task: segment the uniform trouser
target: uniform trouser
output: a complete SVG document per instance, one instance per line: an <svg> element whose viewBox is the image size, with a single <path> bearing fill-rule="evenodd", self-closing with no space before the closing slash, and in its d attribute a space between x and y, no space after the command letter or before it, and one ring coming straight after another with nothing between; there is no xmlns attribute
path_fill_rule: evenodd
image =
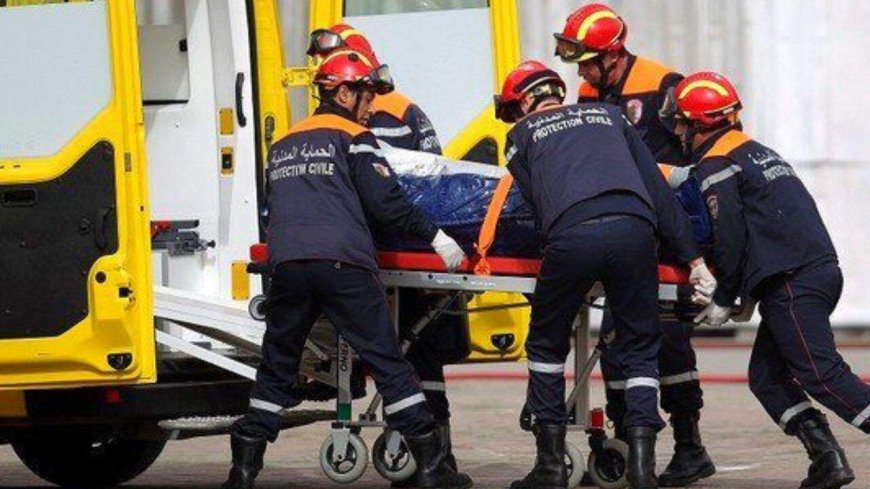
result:
<svg viewBox="0 0 870 489"><path fill-rule="evenodd" d="M527 406L536 422L561 424L566 422L564 364L568 355L573 322L593 284L599 280L604 287L613 316L616 338L612 347L619 366L626 375L625 406L625 426L662 428L664 424L658 413L658 371L657 360L661 339L661 330L657 320L658 306L658 284L655 240L652 226L640 218L621 216L615 220L585 222L567 228L548 238L532 304L532 318L526 348L529 359L530 378L527 396Z"/></svg>
<svg viewBox="0 0 870 489"><path fill-rule="evenodd" d="M446 391L444 372L444 365L465 358L468 354L468 333L464 318L458 315L448 314L444 311L430 322L416 338L411 338L411 331L418 321L424 317L446 297L442 294L434 294L418 289L400 289L400 337L412 339L412 344L406 356L419 376L430 409L437 423L441 424L448 423L450 416L450 406ZM444 308L448 310L456 310L464 306L464 301L454 297Z"/></svg>
<svg viewBox="0 0 870 489"><path fill-rule="evenodd" d="M285 262L277 266L273 274L266 307L266 332L263 340L262 359L251 395L249 412L233 428L246 436L261 437L274 441L283 423L281 413L301 402L294 394L298 379L300 361L305 341L314 322L322 313L333 323L339 333L368 365L382 396L388 425L393 429L409 435L417 435L433 430L433 421L417 378L410 364L402 358L397 337L393 328L384 292L376 274L368 270L332 261L313 260Z"/></svg>
<svg viewBox="0 0 870 489"><path fill-rule="evenodd" d="M691 344L692 325L672 320L660 319L662 334L661 350L658 356L661 390L661 406L664 411L672 415L695 415L703 406L703 392L699 383L696 354ZM607 410L608 419L619 420L624 419L626 377L621 370L617 355L607 343L613 335L613 319L607 310L603 319L598 349L602 351L601 366L606 388Z"/></svg>
<svg viewBox="0 0 870 489"><path fill-rule="evenodd" d="M870 415L870 387L857 377L837 351L829 317L834 310L841 294L843 282L842 274L836 262L832 261L790 273L784 273L768 280L758 292L761 321L750 360L749 371L750 388L768 413L787 433L792 433L797 423L809 412L813 410L808 394L846 421L867 431L866 421Z"/></svg>

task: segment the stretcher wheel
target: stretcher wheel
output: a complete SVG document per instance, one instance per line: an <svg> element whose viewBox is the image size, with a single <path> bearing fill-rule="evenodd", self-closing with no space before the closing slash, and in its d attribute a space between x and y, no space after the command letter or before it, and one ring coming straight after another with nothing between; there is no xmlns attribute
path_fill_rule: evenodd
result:
<svg viewBox="0 0 870 489"><path fill-rule="evenodd" d="M351 433L348 437L348 441L345 453L337 460L333 459L335 450L333 435L331 434L324 440L320 450L320 461L321 469L328 478L335 482L345 484L353 482L360 478L367 468L369 454L365 443L361 437Z"/></svg>
<svg viewBox="0 0 870 489"><path fill-rule="evenodd" d="M565 460L568 478L567 488L571 489L579 487L584 474L583 465L584 457L578 448L569 442L565 442Z"/></svg>
<svg viewBox="0 0 870 489"><path fill-rule="evenodd" d="M593 452L589 456L587 466L587 470L592 480L599 488L606 489L622 489L628 487L627 472L628 447L626 443L621 440L614 438L603 441L600 457Z"/></svg>
<svg viewBox="0 0 870 489"><path fill-rule="evenodd" d="M264 306L266 299L265 295L260 294L253 297L249 302L248 307L248 311L250 315L254 320L259 321L265 321L266 317Z"/></svg>
<svg viewBox="0 0 870 489"><path fill-rule="evenodd" d="M391 435L391 431L386 431L376 439L372 449L373 464L378 473L386 479L392 482L402 482L407 480L414 476L417 468L416 463L405 441L399 434L400 440L398 450L395 454L390 453L388 442Z"/></svg>

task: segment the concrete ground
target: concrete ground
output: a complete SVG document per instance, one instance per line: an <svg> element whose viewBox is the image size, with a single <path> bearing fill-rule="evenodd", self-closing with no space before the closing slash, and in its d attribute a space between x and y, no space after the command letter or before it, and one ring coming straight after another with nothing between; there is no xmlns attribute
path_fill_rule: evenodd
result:
<svg viewBox="0 0 870 489"><path fill-rule="evenodd" d="M807 460L798 440L785 436L763 411L744 384L709 383L704 385L706 405L702 425L705 441L720 473L694 486L701 488L756 489L796 489L805 474ZM478 488L503 488L527 471L534 458L532 437L518 429L517 417L524 398L525 382L518 380L457 380L449 383L454 412L455 451L463 469L474 478ZM154 489L184 488L193 489L219 487L226 473L229 456L228 437L211 437L170 443L156 465L127 486ZM322 476L318 463L318 451L329 425L322 423L287 432L270 448L258 489L339 487ZM864 434L831 416L833 430L847 451L858 478L850 487L870 488L870 444ZM699 349L702 374L737 375L744 373L749 350L740 344L722 345L717 341L718 347ZM50 487L28 472L8 447L0 447L0 487ZM870 374L870 348L843 348L843 354L859 374ZM500 364L450 367L452 372L502 371L521 372L524 366ZM672 454L669 428L660 435L657 466L660 471ZM380 488L389 486L370 466L362 479L351 486L359 488ZM601 405L603 390L600 380L592 383L592 405ZM569 439L588 455L585 438L579 433L571 433ZM370 447L378 433L374 429L363 432Z"/></svg>

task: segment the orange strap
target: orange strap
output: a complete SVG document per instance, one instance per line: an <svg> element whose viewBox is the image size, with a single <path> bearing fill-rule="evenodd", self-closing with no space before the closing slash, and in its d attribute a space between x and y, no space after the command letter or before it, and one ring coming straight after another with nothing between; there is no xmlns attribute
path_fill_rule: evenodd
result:
<svg viewBox="0 0 870 489"><path fill-rule="evenodd" d="M482 275L486 276L491 274L491 267L486 258L489 250L494 242L497 224L511 187L513 183L513 178L510 174L501 178L495 190L482 225L478 239L477 248L478 259L474 269L475 275Z"/></svg>

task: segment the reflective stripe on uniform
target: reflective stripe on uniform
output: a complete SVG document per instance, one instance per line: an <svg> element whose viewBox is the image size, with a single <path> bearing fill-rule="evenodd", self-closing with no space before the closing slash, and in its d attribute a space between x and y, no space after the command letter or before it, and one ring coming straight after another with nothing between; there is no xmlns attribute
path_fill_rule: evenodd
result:
<svg viewBox="0 0 870 489"><path fill-rule="evenodd" d="M660 379L660 385L665 386L672 385L694 381L699 380L699 376L698 371L695 370L679 374L662 377Z"/></svg>
<svg viewBox="0 0 870 489"><path fill-rule="evenodd" d="M864 410L855 417L851 423L853 425L860 428L865 421L870 417L870 404Z"/></svg>
<svg viewBox="0 0 870 489"><path fill-rule="evenodd" d="M415 405L426 401L425 397L423 393L418 393L384 407L384 413L387 415L391 415Z"/></svg>
<svg viewBox="0 0 870 489"><path fill-rule="evenodd" d="M625 388L626 390L638 387L649 387L657 389L659 388L659 380L654 378L644 377L638 377L634 378L627 379Z"/></svg>
<svg viewBox="0 0 870 489"><path fill-rule="evenodd" d="M421 384L422 389L426 391L442 392L446 392L446 385L444 382L428 381L422 381Z"/></svg>
<svg viewBox="0 0 870 489"><path fill-rule="evenodd" d="M564 373L565 368L564 364L557 364L529 361L528 366L529 370L540 373L559 374Z"/></svg>
<svg viewBox="0 0 870 489"><path fill-rule="evenodd" d="M267 401L255 398L251 398L249 404L251 408L260 410L276 414L280 414L284 409L283 407L277 404Z"/></svg>
<svg viewBox="0 0 870 489"><path fill-rule="evenodd" d="M709 176L702 181L701 186L701 191L703 192L713 185L724 181L742 171L742 168L736 165L731 165L731 166Z"/></svg>
<svg viewBox="0 0 870 489"><path fill-rule="evenodd" d="M383 152L378 148L365 144L351 144L348 151L351 154L367 153L371 153L379 157L383 157Z"/></svg>
<svg viewBox="0 0 870 489"><path fill-rule="evenodd" d="M506 155L506 160L509 161L515 156L518 151L517 147L515 146L511 146L507 152Z"/></svg>
<svg viewBox="0 0 870 489"><path fill-rule="evenodd" d="M782 415L779 422L779 426L784 430L785 430L788 423L796 415L813 407L811 401L804 401L786 410Z"/></svg>
<svg viewBox="0 0 870 489"><path fill-rule="evenodd" d="M394 127L390 128L380 127L370 128L370 131L377 137L399 137L406 136L412 134L411 128L407 126L402 126L398 127Z"/></svg>
<svg viewBox="0 0 870 489"><path fill-rule="evenodd" d="M626 381L611 381L605 383L606 389L613 390L625 390L626 388Z"/></svg>

